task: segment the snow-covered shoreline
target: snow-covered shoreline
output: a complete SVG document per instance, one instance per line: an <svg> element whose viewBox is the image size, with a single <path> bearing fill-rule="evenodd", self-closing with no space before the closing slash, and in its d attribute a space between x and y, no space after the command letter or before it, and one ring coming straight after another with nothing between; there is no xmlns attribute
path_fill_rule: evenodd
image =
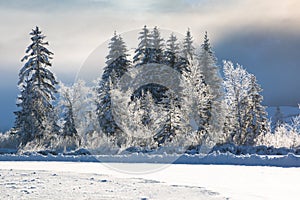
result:
<svg viewBox="0 0 300 200"><path fill-rule="evenodd" d="M24 155L10 154L0 155L0 161L50 161L73 162L91 162L114 163L146 163L177 164L202 164L225 165L233 165L256 166L263 166L286 167L300 167L300 156L292 154L284 155L255 155L257 154L249 155L236 155L229 153L214 153L206 155L193 155L185 154L181 155L177 154L154 154L136 153L120 155L65 155L61 154L55 155L47 154L49 155L43 155L35 153L30 155Z"/></svg>

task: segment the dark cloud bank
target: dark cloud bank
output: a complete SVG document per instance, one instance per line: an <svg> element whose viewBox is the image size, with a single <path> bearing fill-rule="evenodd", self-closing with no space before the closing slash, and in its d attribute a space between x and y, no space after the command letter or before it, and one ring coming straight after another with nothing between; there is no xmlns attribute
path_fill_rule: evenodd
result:
<svg viewBox="0 0 300 200"><path fill-rule="evenodd" d="M222 60L226 59L242 65L250 72L256 75L257 78L263 89L264 101L265 105L272 106L282 105L287 106L297 106L300 101L300 94L299 90L300 86L300 53L299 49L300 43L300 36L292 33L281 33L270 30L261 31L253 30L248 31L241 31L224 38L213 46L218 57L220 64Z"/></svg>

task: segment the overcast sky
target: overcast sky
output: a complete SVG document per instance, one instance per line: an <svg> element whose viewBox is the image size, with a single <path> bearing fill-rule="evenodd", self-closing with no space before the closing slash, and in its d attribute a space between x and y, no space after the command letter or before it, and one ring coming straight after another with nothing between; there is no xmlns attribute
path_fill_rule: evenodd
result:
<svg viewBox="0 0 300 200"><path fill-rule="evenodd" d="M183 34L190 28L196 44L201 44L204 32L208 31L214 50L220 63L224 59L229 59L244 66L247 70L256 75L259 82L263 86L266 105L289 105L296 106L300 101L300 49L300 1L296 0L157 0L148 1L142 0L59 0L45 1L41 0L11 1L0 0L0 92L1 96L0 103L0 131L12 126L14 119L13 113L16 109L15 103L18 92L16 85L19 71L22 66L20 60L24 55L26 47L30 44L29 32L37 25L41 28L50 44L49 49L54 52L53 71L62 82L71 83L89 55L111 37L114 31L127 34L141 28L146 24L150 27L158 26L162 30L168 30ZM107 55L98 55L101 61ZM99 63L99 74L101 71L102 63Z"/></svg>

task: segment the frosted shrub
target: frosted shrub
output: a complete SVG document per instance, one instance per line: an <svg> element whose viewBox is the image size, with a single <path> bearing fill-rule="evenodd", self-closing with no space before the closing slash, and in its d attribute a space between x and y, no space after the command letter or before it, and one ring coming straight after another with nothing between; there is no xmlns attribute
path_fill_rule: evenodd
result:
<svg viewBox="0 0 300 200"><path fill-rule="evenodd" d="M282 124L276 128L274 132L274 133L269 132L259 138L258 139L258 145L272 146L276 148L284 147L289 148L296 148L300 147L300 135L294 128L293 124L291 125L286 124Z"/></svg>
<svg viewBox="0 0 300 200"><path fill-rule="evenodd" d="M84 147L89 150L92 154L116 154L118 153L120 148L117 145L114 137L107 136L107 135L101 132L101 133L94 132L90 132L90 133L86 135L86 139Z"/></svg>

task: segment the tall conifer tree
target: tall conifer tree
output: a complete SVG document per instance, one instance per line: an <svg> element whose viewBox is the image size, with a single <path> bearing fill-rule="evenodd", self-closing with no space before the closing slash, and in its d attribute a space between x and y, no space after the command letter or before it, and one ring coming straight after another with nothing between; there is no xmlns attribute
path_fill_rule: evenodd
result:
<svg viewBox="0 0 300 200"><path fill-rule="evenodd" d="M26 51L27 55L25 55L21 62L26 61L19 74L19 80L18 85L21 92L20 96L18 98L17 106L20 107L20 111L15 112L16 116L15 128L22 136L24 146L28 142L34 139L42 140L44 138L52 134L56 130L56 124L53 120L53 113L54 109L52 103L55 99L57 81L54 75L51 71L51 61L53 53L47 49L48 43L44 41L45 37L37 26L30 34L32 42L28 47Z"/></svg>
<svg viewBox="0 0 300 200"><path fill-rule="evenodd" d="M116 84L119 79L127 72L130 66L130 62L127 58L128 55L125 43L123 41L122 37L114 33L114 35L111 39L111 41L109 44L109 53L106 58L107 59L103 74L99 84L98 91L98 99L99 99L97 107L97 113L99 121L100 127L102 128L103 132L109 135L114 134L121 131L115 122L112 111L111 106L111 97L110 92L113 84Z"/></svg>

